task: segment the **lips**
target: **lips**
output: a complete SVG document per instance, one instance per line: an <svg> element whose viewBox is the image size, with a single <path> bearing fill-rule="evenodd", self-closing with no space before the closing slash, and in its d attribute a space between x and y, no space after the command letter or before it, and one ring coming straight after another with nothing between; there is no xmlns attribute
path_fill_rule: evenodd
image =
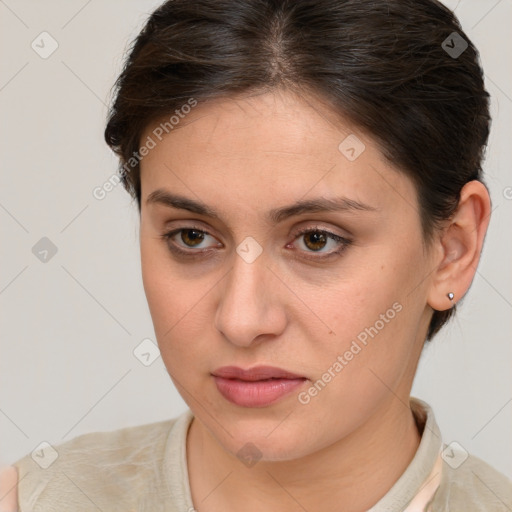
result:
<svg viewBox="0 0 512 512"><path fill-rule="evenodd" d="M241 368L233 366L227 366L218 369L213 372L214 376L230 379L236 379L250 382L271 379L304 379L305 377L295 374L289 372L279 368L268 366L260 366L245 370Z"/></svg>
<svg viewBox="0 0 512 512"><path fill-rule="evenodd" d="M234 366L226 366L211 372L218 390L223 397L235 405L246 407L264 407L276 402L302 385L306 381L306 377L295 374L279 368L267 366L260 366L245 370Z"/></svg>

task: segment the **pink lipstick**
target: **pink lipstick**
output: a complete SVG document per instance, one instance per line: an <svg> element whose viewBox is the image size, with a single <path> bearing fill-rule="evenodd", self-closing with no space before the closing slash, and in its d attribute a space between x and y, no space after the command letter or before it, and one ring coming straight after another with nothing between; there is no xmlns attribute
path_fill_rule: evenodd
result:
<svg viewBox="0 0 512 512"><path fill-rule="evenodd" d="M267 366L257 366L246 370L233 366L225 366L212 372L217 388L221 395L233 404L244 407L264 407L276 402L302 385L307 380L304 376L297 375L279 368Z"/></svg>

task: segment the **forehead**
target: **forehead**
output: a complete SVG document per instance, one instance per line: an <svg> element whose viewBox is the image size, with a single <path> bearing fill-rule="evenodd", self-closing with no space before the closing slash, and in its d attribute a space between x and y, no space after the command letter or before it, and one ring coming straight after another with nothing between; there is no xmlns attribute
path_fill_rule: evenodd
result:
<svg viewBox="0 0 512 512"><path fill-rule="evenodd" d="M201 102L188 113L175 121L172 131L177 144L193 142L206 143L209 149L217 149L219 153L229 152L231 156L238 154L245 155L256 151L265 152L278 151L300 156L332 150L333 143L356 131L347 121L343 121L311 96L300 96L291 92L279 90L271 93L256 93L249 95L240 95ZM170 116L164 116L146 128L142 140L156 127L167 120Z"/></svg>
<svg viewBox="0 0 512 512"><path fill-rule="evenodd" d="M157 138L154 133L170 116L165 117L147 126L141 138L141 142L152 136L157 144L141 162L142 202L155 188L170 188L190 195L191 186L198 196L227 207L230 200L244 201L244 205L258 209L266 203L267 208L310 196L329 196L342 194L353 199L372 204L377 208L388 206L410 208L415 206L416 191L411 180L392 166L384 157L373 139L314 99L284 92L225 98L198 104L187 114L182 116L169 133L165 132Z"/></svg>

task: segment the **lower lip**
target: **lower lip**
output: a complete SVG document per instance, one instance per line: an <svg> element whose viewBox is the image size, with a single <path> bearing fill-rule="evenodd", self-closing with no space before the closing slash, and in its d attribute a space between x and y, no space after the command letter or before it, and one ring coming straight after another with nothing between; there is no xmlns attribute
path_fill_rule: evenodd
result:
<svg viewBox="0 0 512 512"><path fill-rule="evenodd" d="M295 390L303 384L306 379L276 379L257 381L244 381L236 379L230 379L214 376L215 381L217 388L223 397L236 405L246 407L265 407L277 401Z"/></svg>

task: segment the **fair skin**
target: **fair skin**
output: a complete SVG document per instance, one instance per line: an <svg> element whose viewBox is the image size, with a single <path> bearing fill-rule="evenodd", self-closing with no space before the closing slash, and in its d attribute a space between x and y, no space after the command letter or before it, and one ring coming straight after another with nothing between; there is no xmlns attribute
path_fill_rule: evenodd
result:
<svg viewBox="0 0 512 512"><path fill-rule="evenodd" d="M410 179L387 162L370 136L336 117L319 103L282 91L199 104L141 162L142 198L140 236L143 282L161 354L170 376L195 416L187 437L187 463L194 507L202 512L237 510L255 511L342 510L352 512L367 510L385 495L412 461L420 440L408 400L433 308L442 311L451 307L446 295L450 290L458 300L467 292L475 273L490 214L488 190L476 181L463 187L459 208L427 248L423 242L416 189ZM243 407L229 402L219 393L211 374L216 368L228 365L250 368L259 365L275 366L306 377L301 387L275 403L262 407ZM309 389L365 329L373 326L396 303L402 308L324 388L306 404L299 402L298 394ZM302 200L342 197L363 203L370 208L296 213L275 223L266 218L268 212ZM147 200L157 189L203 203L218 214L217 218ZM355 134L367 148L352 162L337 147L350 134ZM297 235L298 228L330 232L351 241L346 245L328 237L324 245L315 246L311 235ZM263 251L249 264L235 250L250 235ZM249 468L236 455L247 442L254 444L262 458ZM197 248L182 232L167 241L161 235L179 228L206 232ZM177 246L191 254L208 249L196 258L175 255L169 248ZM149 126L140 140L151 134L154 125Z"/></svg>

